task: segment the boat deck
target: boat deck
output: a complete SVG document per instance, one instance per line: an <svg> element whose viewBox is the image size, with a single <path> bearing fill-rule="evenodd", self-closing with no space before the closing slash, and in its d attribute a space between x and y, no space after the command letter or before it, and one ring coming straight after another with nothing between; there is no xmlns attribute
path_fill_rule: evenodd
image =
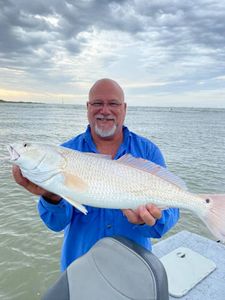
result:
<svg viewBox="0 0 225 300"><path fill-rule="evenodd" d="M187 231L182 231L174 235L153 245L153 253L159 258L165 255L179 247L186 247L200 254L213 261L216 265L216 270L210 274L199 283L185 295L179 298L177 298L170 296L170 300L180 299L181 300L212 300L210 299L219 300L225 300L225 247L224 245Z"/></svg>

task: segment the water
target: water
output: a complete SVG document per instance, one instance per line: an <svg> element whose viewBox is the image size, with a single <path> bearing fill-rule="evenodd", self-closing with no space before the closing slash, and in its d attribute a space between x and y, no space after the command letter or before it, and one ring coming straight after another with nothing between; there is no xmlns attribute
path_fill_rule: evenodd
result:
<svg viewBox="0 0 225 300"><path fill-rule="evenodd" d="M40 219L36 210L37 198L28 193L14 182L11 175L11 165L0 162L0 193L1 197L0 206L0 299L19 299L24 300L39 299L50 285L58 278L60 254L62 239L62 233L54 233L47 229ZM190 189L194 192L225 193L225 110L211 109L202 109L130 107L127 114L126 123L130 129L150 139L159 145L166 159L169 169L184 179ZM86 112L84 106L29 104L4 104L0 103L0 159L8 155L5 149L5 144L16 141L32 140L42 142L49 142L58 144L85 130L86 126ZM180 222L166 236L185 229L212 238L205 226L189 212L182 212Z"/></svg>

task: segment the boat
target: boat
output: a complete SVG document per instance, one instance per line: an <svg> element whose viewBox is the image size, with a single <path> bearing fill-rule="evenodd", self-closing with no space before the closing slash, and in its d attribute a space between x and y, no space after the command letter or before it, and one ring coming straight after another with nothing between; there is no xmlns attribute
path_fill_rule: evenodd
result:
<svg viewBox="0 0 225 300"><path fill-rule="evenodd" d="M83 300L88 299L95 300L99 299L116 300L134 299L157 300L172 300L176 299L185 300L212 300L225 300L225 246L217 242L193 233L186 231L182 231L154 244L152 252L123 237L107 237L100 240L84 255L76 260L64 271L56 282L46 292L42 300L51 300L55 299L64 300Z"/></svg>

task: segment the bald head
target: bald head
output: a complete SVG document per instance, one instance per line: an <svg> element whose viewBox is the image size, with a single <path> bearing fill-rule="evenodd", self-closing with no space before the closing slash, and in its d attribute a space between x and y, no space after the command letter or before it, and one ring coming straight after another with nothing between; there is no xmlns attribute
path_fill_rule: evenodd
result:
<svg viewBox="0 0 225 300"><path fill-rule="evenodd" d="M95 82L93 86L91 88L89 92L89 102L92 98L93 100L93 96L100 93L103 94L107 94L111 93L117 95L117 98L122 102L124 102L124 94L123 90L119 84L115 81L111 79L105 78L104 78Z"/></svg>

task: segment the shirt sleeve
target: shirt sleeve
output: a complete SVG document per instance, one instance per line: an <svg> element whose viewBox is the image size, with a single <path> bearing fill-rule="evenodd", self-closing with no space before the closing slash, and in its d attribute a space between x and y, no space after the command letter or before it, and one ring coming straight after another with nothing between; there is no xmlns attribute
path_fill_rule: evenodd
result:
<svg viewBox="0 0 225 300"><path fill-rule="evenodd" d="M38 208L39 214L42 220L47 227L52 230L57 232L65 229L65 228L70 222L72 217L73 211L73 206L63 199L58 203L60 204L53 204L49 203L42 198L44 197L40 197L38 204Z"/></svg>

